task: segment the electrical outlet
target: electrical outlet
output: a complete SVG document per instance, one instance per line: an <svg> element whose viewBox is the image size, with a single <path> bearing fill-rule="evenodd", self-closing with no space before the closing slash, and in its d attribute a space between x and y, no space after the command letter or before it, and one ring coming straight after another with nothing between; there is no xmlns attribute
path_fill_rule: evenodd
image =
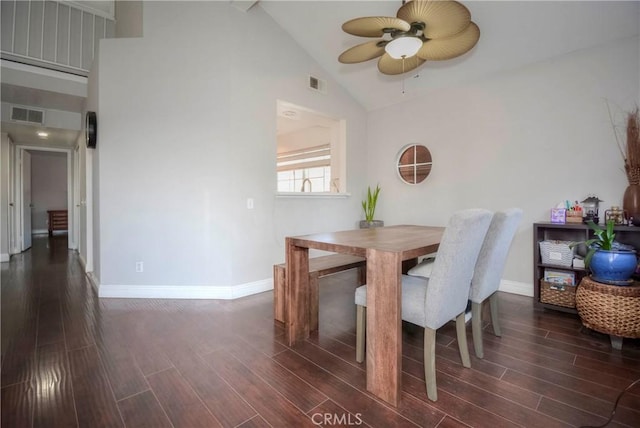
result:
<svg viewBox="0 0 640 428"><path fill-rule="evenodd" d="M144 265L142 261L137 261L135 265L135 269L137 273L140 273L144 271Z"/></svg>
<svg viewBox="0 0 640 428"><path fill-rule="evenodd" d="M253 209L254 207L254 202L253 198L248 198L247 201L247 209Z"/></svg>

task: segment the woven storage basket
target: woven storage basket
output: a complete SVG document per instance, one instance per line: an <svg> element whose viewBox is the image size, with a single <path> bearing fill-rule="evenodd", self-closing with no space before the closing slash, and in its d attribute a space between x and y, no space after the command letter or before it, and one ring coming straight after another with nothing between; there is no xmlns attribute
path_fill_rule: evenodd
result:
<svg viewBox="0 0 640 428"><path fill-rule="evenodd" d="M576 307L576 292L577 286L572 286L548 282L540 279L540 300L541 302L565 307L574 308Z"/></svg>
<svg viewBox="0 0 640 428"><path fill-rule="evenodd" d="M618 286L599 283L586 276L581 282L576 295L576 308L584 326L602 333L629 338L640 338L640 283L636 282L631 286Z"/></svg>

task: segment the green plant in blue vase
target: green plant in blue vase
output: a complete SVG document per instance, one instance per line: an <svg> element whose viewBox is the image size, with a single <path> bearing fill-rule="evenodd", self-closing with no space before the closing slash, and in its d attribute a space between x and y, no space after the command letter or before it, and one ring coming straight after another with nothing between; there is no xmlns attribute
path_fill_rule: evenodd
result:
<svg viewBox="0 0 640 428"><path fill-rule="evenodd" d="M584 241L584 243L587 247L587 253L585 259L585 266L591 270L593 279L598 282L616 285L628 285L631 281L630 279L635 271L637 264L636 252L631 248L615 241L614 220L608 220L604 228L596 224L592 221L587 222L587 224L593 232L594 238Z"/></svg>
<svg viewBox="0 0 640 428"><path fill-rule="evenodd" d="M584 242L588 249L585 259L585 266L590 268L591 261L597 250L605 250L609 251L613 249L613 245L615 237L614 224L613 220L609 220L606 224L606 228L603 228L591 220L586 223L592 230L595 236L595 237Z"/></svg>

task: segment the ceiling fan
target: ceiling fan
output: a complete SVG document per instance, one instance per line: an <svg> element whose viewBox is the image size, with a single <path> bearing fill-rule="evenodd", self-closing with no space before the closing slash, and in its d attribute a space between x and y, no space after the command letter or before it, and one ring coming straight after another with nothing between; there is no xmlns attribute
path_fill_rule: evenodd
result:
<svg viewBox="0 0 640 428"><path fill-rule="evenodd" d="M465 6L454 0L412 0L407 2L403 0L396 17L363 17L350 20L341 25L344 32L357 36L382 38L357 45L343 52L338 59L341 63L348 64L359 63L380 57L378 64L379 71L388 75L396 75L410 71L427 61L452 59L465 53L474 47L479 39L480 31L477 25L471 21L471 14Z"/></svg>

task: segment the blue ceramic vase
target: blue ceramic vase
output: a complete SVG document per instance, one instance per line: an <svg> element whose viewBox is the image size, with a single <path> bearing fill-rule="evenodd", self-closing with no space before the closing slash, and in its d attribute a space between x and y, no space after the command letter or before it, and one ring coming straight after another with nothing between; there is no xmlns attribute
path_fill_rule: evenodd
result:
<svg viewBox="0 0 640 428"><path fill-rule="evenodd" d="M628 285L632 282L631 277L635 271L637 266L637 259L635 251L607 250L597 250L590 261L590 268L593 274L592 276L595 281L615 285Z"/></svg>

